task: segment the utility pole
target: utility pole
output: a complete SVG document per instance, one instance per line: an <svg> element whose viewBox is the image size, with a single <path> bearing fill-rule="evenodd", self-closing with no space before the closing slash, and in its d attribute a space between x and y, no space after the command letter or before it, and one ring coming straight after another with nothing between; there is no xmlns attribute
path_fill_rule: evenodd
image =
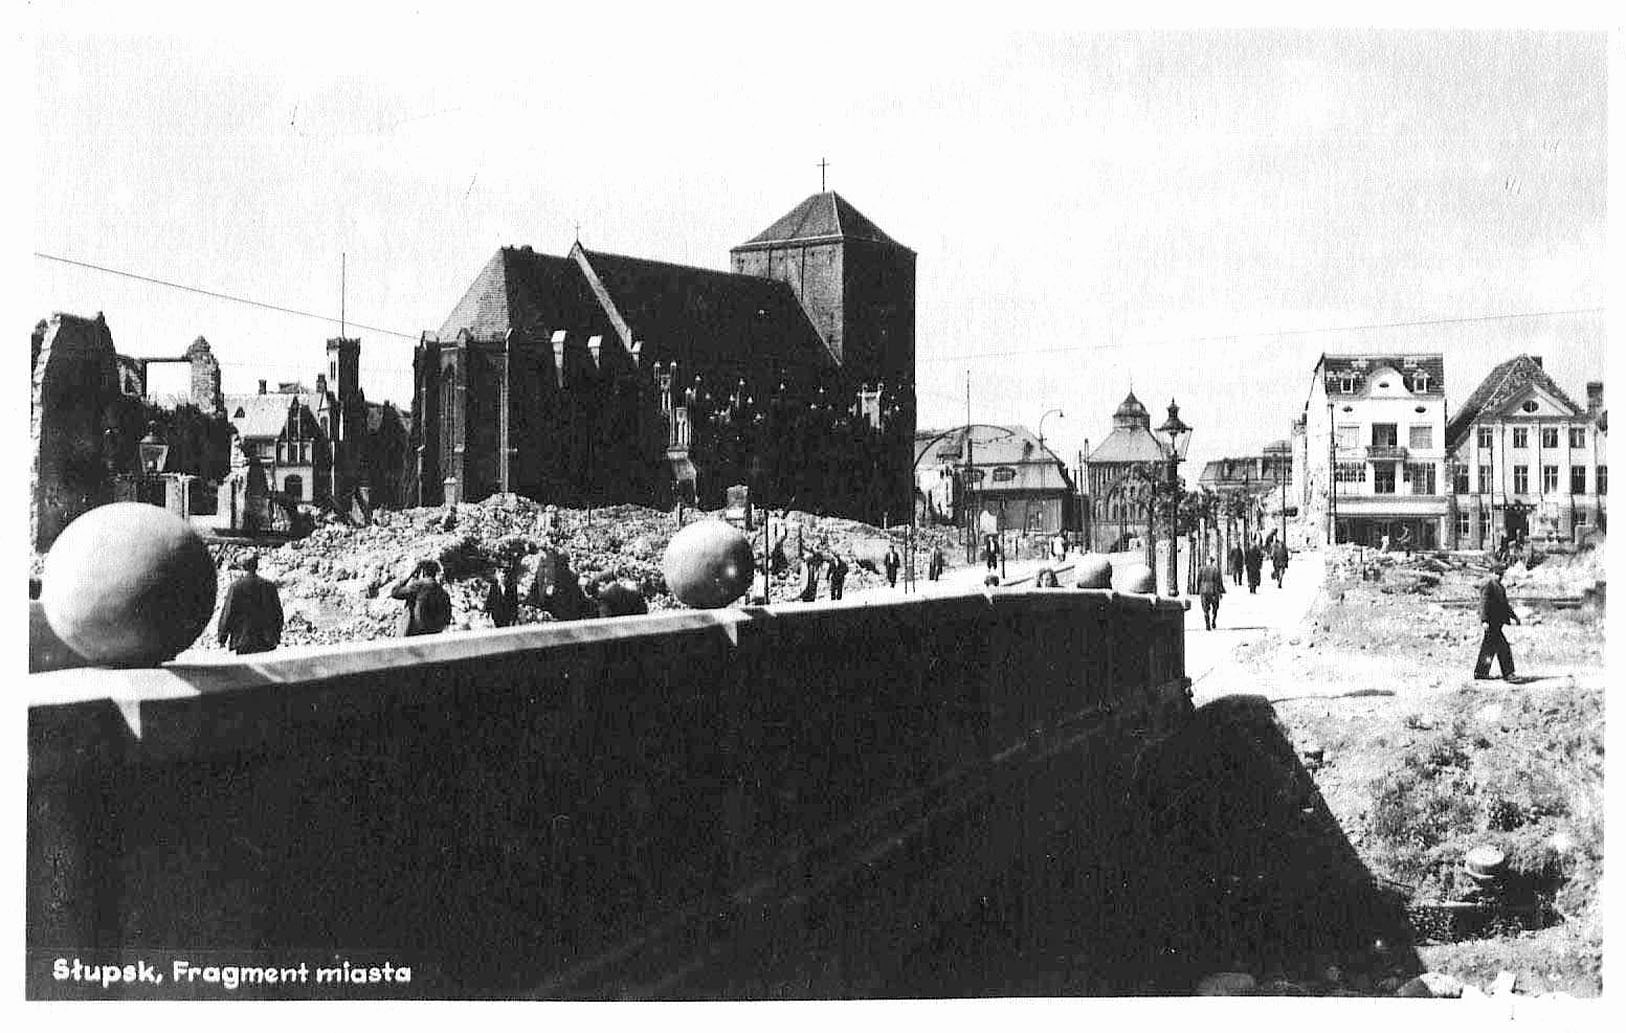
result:
<svg viewBox="0 0 1626 1033"><path fill-rule="evenodd" d="M975 524L972 487L974 474L973 451L973 438L971 422L971 373L969 368L966 372L966 418L965 445L966 465L964 477L967 538L967 562L975 562L975 545L977 538Z"/></svg>

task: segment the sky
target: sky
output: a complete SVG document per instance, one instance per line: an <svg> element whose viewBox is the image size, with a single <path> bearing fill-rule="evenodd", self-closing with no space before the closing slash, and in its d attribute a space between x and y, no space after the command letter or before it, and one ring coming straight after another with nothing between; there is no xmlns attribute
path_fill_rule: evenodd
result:
<svg viewBox="0 0 1626 1033"><path fill-rule="evenodd" d="M921 427L964 423L968 382L974 422L1037 424L1064 459L1108 434L1112 411L1132 387L1159 422L1171 398L1193 429L1191 460L1246 454L1287 435L1321 351L1444 351L1448 402L1461 401L1496 362L1529 351L1575 396L1605 373L1608 34L1576 31L1132 30L1059 25L1034 29L775 14L755 5L723 18L702 4L665 14L554 17L471 2L360 10L313 6L244 23L208 7L168 17L84 4L38 5L28 39L33 58L33 251L336 318L345 256L344 310L363 343L363 386L370 398L410 402L412 347L421 331L437 329L485 262L503 244L563 255L577 235L590 248L710 267L820 186L818 161L828 159L828 185L917 255L917 392ZM53 311L105 315L121 353L176 356L201 333L221 360L226 391L252 391L256 379L313 381L338 326L33 257L30 325Z"/></svg>

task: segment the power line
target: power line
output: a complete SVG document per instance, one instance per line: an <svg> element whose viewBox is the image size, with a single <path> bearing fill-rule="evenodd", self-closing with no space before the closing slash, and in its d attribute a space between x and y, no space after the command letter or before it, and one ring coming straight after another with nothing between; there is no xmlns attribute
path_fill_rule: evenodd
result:
<svg viewBox="0 0 1626 1033"><path fill-rule="evenodd" d="M1067 353L1187 343L1202 343L1233 340L1243 337L1275 337L1417 327L1601 313L1607 310L1602 307L1448 318L1332 327L1293 329L1153 340L1120 341L1104 344L957 354L925 358L918 361L933 362L959 361L975 358L1025 356L1050 353Z"/></svg>
<svg viewBox="0 0 1626 1033"><path fill-rule="evenodd" d="M421 336L363 324L343 319L183 284L59 256L35 251L34 257L184 291L273 311L339 324L341 328L353 326L365 330L415 341L421 340Z"/></svg>

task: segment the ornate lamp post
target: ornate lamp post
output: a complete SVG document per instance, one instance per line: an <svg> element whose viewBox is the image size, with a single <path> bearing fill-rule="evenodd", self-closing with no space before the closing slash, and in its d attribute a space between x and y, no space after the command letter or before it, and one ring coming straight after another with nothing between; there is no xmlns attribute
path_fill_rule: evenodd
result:
<svg viewBox="0 0 1626 1033"><path fill-rule="evenodd" d="M1178 573L1178 517L1180 489L1177 467L1184 457L1190 441L1191 428L1180 419L1178 405L1171 399L1166 420L1156 430L1167 436L1169 443L1169 453L1166 463L1166 477L1164 487L1169 499L1169 549L1167 562L1168 590L1170 596L1179 596Z"/></svg>

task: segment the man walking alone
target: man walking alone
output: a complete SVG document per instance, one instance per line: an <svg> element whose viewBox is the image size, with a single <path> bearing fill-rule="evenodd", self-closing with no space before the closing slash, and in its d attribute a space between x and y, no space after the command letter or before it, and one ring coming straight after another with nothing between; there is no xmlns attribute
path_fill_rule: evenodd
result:
<svg viewBox="0 0 1626 1033"><path fill-rule="evenodd" d="M273 584L257 574L258 560L257 553L249 552L238 558L237 565L244 573L227 589L218 624L218 641L239 655L270 651L279 644L284 620L277 589Z"/></svg>
<svg viewBox="0 0 1626 1033"><path fill-rule="evenodd" d="M1514 674L1514 665L1510 649L1502 629L1508 623L1523 624L1508 602L1502 579L1506 567L1499 562L1491 566L1491 576L1482 586L1479 616L1484 631L1474 671L1474 679L1489 679L1491 661L1494 656L1498 662L1502 678L1511 681Z"/></svg>
<svg viewBox="0 0 1626 1033"><path fill-rule="evenodd" d="M1201 568L1197 576L1196 588L1199 595L1206 630L1214 630L1217 626L1217 620L1220 598L1226 591L1224 584L1224 575L1220 568L1217 554L1210 553L1207 563Z"/></svg>

